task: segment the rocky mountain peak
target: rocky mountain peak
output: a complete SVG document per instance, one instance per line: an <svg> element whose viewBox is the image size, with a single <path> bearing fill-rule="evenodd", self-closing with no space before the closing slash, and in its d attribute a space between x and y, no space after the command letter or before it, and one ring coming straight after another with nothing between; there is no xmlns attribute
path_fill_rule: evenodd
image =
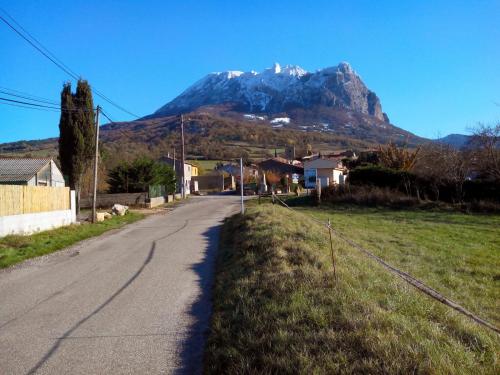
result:
<svg viewBox="0 0 500 375"><path fill-rule="evenodd" d="M374 92L368 89L359 76L347 62L342 62L336 66L322 69L312 73L307 71L296 65L287 65L283 67L278 63L260 73L254 72L231 71L212 73L204 77L173 100L155 112L151 117L187 112L206 105L232 104L241 111L247 113L265 113L270 114L284 112L290 109L297 108L307 109L316 106L323 106L344 109L372 116L379 120L388 122L387 117L382 111L380 100Z"/></svg>

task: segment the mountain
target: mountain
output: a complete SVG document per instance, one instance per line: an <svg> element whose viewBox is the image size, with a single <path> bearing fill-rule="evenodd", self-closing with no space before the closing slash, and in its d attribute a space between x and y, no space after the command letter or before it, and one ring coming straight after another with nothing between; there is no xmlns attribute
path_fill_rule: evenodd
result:
<svg viewBox="0 0 500 375"><path fill-rule="evenodd" d="M316 151L327 152L350 148L358 150L370 148L393 141L397 144L406 144L411 147L428 141L390 123L376 94L367 88L358 74L345 62L335 66L310 73L297 66L281 66L277 64L261 73L233 71L209 74L153 113L139 120L106 124L101 127L101 139L106 156L102 158L109 165L141 155L148 155L158 159L179 146L179 114L185 114L186 150L190 158L228 159L246 155L254 160L274 155L275 149L282 149L285 145L294 144L299 154L311 147ZM57 139L35 141L23 141L0 145L0 154L12 154L38 156L55 156L57 152Z"/></svg>
<svg viewBox="0 0 500 375"><path fill-rule="evenodd" d="M273 114L285 112L295 109L310 109L317 106L349 110L355 112L371 116L380 121L388 123L388 117L383 113L379 98L374 92L368 89L359 76L348 63L344 62L337 66L321 69L315 72L308 72L297 65L287 65L283 68L276 62L273 67L260 73L254 72L228 71L209 74L190 87L173 100L160 108L147 118L159 117L192 111L200 107L227 104L231 104L233 110L255 114Z"/></svg>
<svg viewBox="0 0 500 375"><path fill-rule="evenodd" d="M446 136L441 138L436 139L435 142L444 144L449 145L455 148L460 149L465 147L469 144L471 140L471 136L460 134L450 134Z"/></svg>

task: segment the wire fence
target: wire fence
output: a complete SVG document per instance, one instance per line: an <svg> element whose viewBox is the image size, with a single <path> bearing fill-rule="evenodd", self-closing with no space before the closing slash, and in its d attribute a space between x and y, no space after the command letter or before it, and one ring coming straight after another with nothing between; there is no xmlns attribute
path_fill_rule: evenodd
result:
<svg viewBox="0 0 500 375"><path fill-rule="evenodd" d="M149 198L165 197L166 195L166 187L163 185L149 185L148 192Z"/></svg>
<svg viewBox="0 0 500 375"><path fill-rule="evenodd" d="M275 194L273 192L272 196L273 204L275 200L292 212L305 216L318 224L327 228L329 232L330 238L331 254L333 266L334 277L337 278L336 271L336 263L334 253L332 237L332 233L337 237L373 260L377 262L389 271L402 279L423 293L473 320L477 323L499 334L500 334L500 329L491 323L477 316L462 306L446 297L420 280L403 271L398 269L344 235L332 227L330 220L327 222L322 221L313 216L304 213L294 209Z"/></svg>

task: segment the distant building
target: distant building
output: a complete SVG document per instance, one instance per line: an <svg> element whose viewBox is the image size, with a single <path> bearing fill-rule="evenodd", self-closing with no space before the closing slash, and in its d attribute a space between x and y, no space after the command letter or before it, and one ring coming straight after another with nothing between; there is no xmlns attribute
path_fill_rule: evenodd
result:
<svg viewBox="0 0 500 375"><path fill-rule="evenodd" d="M198 167L192 164L188 163L184 163L185 190L186 194L191 194L191 190L197 191L196 186L192 182L192 176L198 176ZM181 160L177 159L168 156L166 157L160 158L160 161L165 163L170 166L175 170L176 176L176 180L177 192L181 192L182 180L181 182L182 177Z"/></svg>
<svg viewBox="0 0 500 375"><path fill-rule="evenodd" d="M56 187L65 187L65 180L60 170L52 159L48 158L0 158L0 184L7 185L49 186Z"/></svg>
<svg viewBox="0 0 500 375"><path fill-rule="evenodd" d="M280 175L293 174L304 175L304 168L300 166L291 164L285 159L278 157L267 159L257 164L259 168L264 171L271 171L276 173Z"/></svg>
<svg viewBox="0 0 500 375"><path fill-rule="evenodd" d="M305 187L311 189L315 188L318 179L322 187L338 184L341 185L345 183L345 178L347 173L347 169L344 166L341 158L329 158L327 159L320 158L304 162L304 175Z"/></svg>

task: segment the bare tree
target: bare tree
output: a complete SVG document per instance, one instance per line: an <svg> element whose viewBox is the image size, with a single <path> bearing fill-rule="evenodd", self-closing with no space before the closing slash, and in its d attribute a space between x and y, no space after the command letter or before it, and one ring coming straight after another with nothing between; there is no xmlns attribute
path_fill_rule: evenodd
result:
<svg viewBox="0 0 500 375"><path fill-rule="evenodd" d="M391 141L386 147L379 146L379 153L381 162L385 167L397 170L410 171L416 163L418 155L420 151L420 146L413 151L409 150L406 145L402 147L399 147Z"/></svg>
<svg viewBox="0 0 500 375"><path fill-rule="evenodd" d="M473 129L473 133L471 143L473 149L472 153L474 160L475 167L487 177L498 180L500 180L500 121L495 125L486 126L486 125L480 123L477 127Z"/></svg>
<svg viewBox="0 0 500 375"><path fill-rule="evenodd" d="M435 196L436 200L439 200L440 192L440 188L446 185L452 185L455 191L455 199L460 202L462 201L464 196L463 187L470 172L470 166L469 157L467 153L456 149L448 145L437 143L434 143L423 146L418 159L412 171L417 175L424 178L429 182Z"/></svg>

